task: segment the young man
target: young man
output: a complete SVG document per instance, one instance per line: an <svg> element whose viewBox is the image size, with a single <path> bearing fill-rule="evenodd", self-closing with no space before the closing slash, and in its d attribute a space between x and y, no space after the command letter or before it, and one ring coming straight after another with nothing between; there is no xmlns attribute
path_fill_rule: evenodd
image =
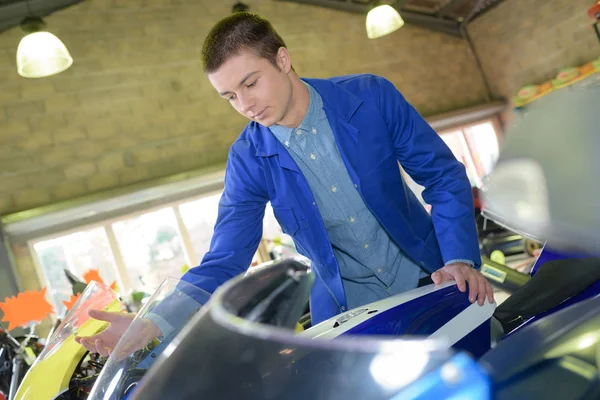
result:
<svg viewBox="0 0 600 400"><path fill-rule="evenodd" d="M292 67L292 61L284 42L268 21L254 14L236 13L220 21L209 33L202 51L203 68L215 90L240 113L251 121L231 148L226 173L225 185L211 247L199 266L189 271L185 279L211 292L226 280L247 269L262 235L262 220L266 203L270 201L277 219L286 234L292 235L299 252L310 259L317 278L311 297L311 314L315 323L351 308L417 287L419 280L430 276L436 284L453 278L463 290L467 279L472 301L493 297L491 286L474 267L480 264L471 190L464 168L434 131L387 80L369 74L326 79L300 79ZM425 186L424 198L432 207L432 217L428 215L401 178L398 161L417 183Z"/></svg>
<svg viewBox="0 0 600 400"><path fill-rule="evenodd" d="M204 70L218 94L251 121L230 149L223 192L210 250L199 265L186 273L182 278L211 293L219 286L247 269L262 237L262 223L266 204L270 201L276 217L284 232L292 236L299 252L309 259L316 278L310 297L311 317L314 324L352 308L412 289L426 282L440 283L454 279L463 292L468 281L470 300L483 305L486 297L493 302L492 287L475 268L480 262L471 188L464 169L441 139L388 80L374 75L360 75L320 79L300 79L293 69L290 55L282 39L267 20L250 13L236 13L217 23L206 39L201 53ZM428 214L401 178L399 163L415 181L425 187L424 200L432 206L432 216ZM92 316L120 325L112 317L98 312ZM113 347L105 342L95 343L91 337L88 348Z"/></svg>

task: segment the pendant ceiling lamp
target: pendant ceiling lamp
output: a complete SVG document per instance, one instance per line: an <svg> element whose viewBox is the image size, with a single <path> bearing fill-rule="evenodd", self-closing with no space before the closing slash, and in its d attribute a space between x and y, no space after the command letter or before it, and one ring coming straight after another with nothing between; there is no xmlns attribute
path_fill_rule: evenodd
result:
<svg viewBox="0 0 600 400"><path fill-rule="evenodd" d="M41 78L57 74L66 70L72 65L73 60L65 45L54 35L44 30L45 24L41 18L37 17L26 17L21 24L21 28L29 33L22 38L18 46L16 59L17 65L17 70L19 75L26 78Z"/></svg>
<svg viewBox="0 0 600 400"><path fill-rule="evenodd" d="M379 5L370 10L366 18L366 25L367 37L370 39L375 39L389 34L397 30L403 26L404 22L399 13L391 5Z"/></svg>

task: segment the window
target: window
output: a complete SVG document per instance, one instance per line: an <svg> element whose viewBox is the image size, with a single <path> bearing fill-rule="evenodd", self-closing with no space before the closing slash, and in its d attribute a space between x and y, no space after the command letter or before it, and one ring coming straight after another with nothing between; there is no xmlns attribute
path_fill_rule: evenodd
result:
<svg viewBox="0 0 600 400"><path fill-rule="evenodd" d="M182 275L184 266L189 264L173 208L166 208L161 210L147 213L112 224L114 231L123 259L132 289L152 293L162 282L168 276L178 278Z"/></svg>
<svg viewBox="0 0 600 400"><path fill-rule="evenodd" d="M486 123L475 125L464 129L465 140L472 155L473 161L478 174L482 178L490 174L499 156L499 148L498 137L495 129L491 121Z"/></svg>
<svg viewBox="0 0 600 400"><path fill-rule="evenodd" d="M222 193L219 193L179 205L179 209L190 239L191 244L194 251L195 260L194 264L199 263L210 248L210 243L213 233L215 223L216 224L218 212L218 204Z"/></svg>
<svg viewBox="0 0 600 400"><path fill-rule="evenodd" d="M440 136L451 150L454 155L465 167L468 178L472 186L482 188L484 184L486 176L490 174L498 158L499 154L498 132L492 120L457 129L439 132ZM414 192L426 209L430 210L430 205L426 204L421 195L424 187L416 183L405 171L401 169L402 174L408 187Z"/></svg>
<svg viewBox="0 0 600 400"><path fill-rule="evenodd" d="M86 282L86 274L96 269L105 284L110 285L115 281L121 295L125 296L133 291L152 293L167 276L179 277L190 267L196 266L209 249L218 212L218 204L222 193L214 193L202 198L174 205L158 210L122 218L117 221L105 222L94 228L31 242L38 264L44 276L49 296L59 314L65 309L62 302L69 299L73 292L65 273L66 269ZM295 253L293 241L288 235L284 235L274 216L269 203L265 211L263 241L252 261L252 266L268 261L274 257Z"/></svg>
<svg viewBox="0 0 600 400"><path fill-rule="evenodd" d="M65 273L65 269L85 282L86 274L93 270L98 270L100 277L107 286L116 281L118 289L122 291L122 283L116 268L115 262L105 231L101 226L93 229L78 232L66 235L53 239L36 242L33 246L43 273L47 281L48 293L57 313L61 313L65 308L62 302L69 299L72 294L72 288Z"/></svg>

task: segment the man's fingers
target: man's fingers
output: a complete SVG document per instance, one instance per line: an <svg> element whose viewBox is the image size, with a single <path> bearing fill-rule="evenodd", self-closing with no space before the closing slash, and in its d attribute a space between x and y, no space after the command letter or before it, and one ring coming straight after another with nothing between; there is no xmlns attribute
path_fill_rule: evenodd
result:
<svg viewBox="0 0 600 400"><path fill-rule="evenodd" d="M94 309L88 311L88 315L93 318L99 320L105 321L111 323L117 321L124 316L124 313L118 312L108 312L100 310Z"/></svg>
<svg viewBox="0 0 600 400"><path fill-rule="evenodd" d="M466 291L466 282L464 274L459 270L457 269L453 277L456 282L459 291L464 292Z"/></svg>
<svg viewBox="0 0 600 400"><path fill-rule="evenodd" d="M486 296L488 293L488 284L486 280L481 276L478 274L476 274L478 279L478 295L477 293L478 301L479 306L483 306L485 302Z"/></svg>
<svg viewBox="0 0 600 400"><path fill-rule="evenodd" d="M98 353L98 352L95 346L95 340L91 338L81 338L81 339L80 343L89 351L92 353Z"/></svg>
<svg viewBox="0 0 600 400"><path fill-rule="evenodd" d="M493 303L494 301L494 296L493 289L490 283L489 283L486 278L486 283L487 295L489 303Z"/></svg>
<svg viewBox="0 0 600 400"><path fill-rule="evenodd" d="M477 275L471 268L467 274L467 278L469 285L469 300L473 303L477 300L479 288L479 284Z"/></svg>
<svg viewBox="0 0 600 400"><path fill-rule="evenodd" d="M100 340L96 340L95 342L95 346L97 350L97 351L101 356L106 358L107 357L109 356L108 350L109 348Z"/></svg>

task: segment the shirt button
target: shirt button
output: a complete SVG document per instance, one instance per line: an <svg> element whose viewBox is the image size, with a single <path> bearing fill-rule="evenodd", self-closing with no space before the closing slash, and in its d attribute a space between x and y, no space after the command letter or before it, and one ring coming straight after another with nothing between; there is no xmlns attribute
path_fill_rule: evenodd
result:
<svg viewBox="0 0 600 400"><path fill-rule="evenodd" d="M289 142L287 141L284 143L286 147L289 147Z"/></svg>
<svg viewBox="0 0 600 400"><path fill-rule="evenodd" d="M311 152L310 157L313 161L314 160L316 159L316 156L312 153Z"/></svg>
<svg viewBox="0 0 600 400"><path fill-rule="evenodd" d="M357 188L358 187L357 184L354 184L354 187Z"/></svg>
<svg viewBox="0 0 600 400"><path fill-rule="evenodd" d="M296 132L297 135L300 135L301 134L301 130L299 129L297 129Z"/></svg>
<svg viewBox="0 0 600 400"><path fill-rule="evenodd" d="M337 191L337 187L336 186L332 186L331 190L335 193Z"/></svg>
<svg viewBox="0 0 600 400"><path fill-rule="evenodd" d="M315 206L316 206L316 202L313 202L312 205Z"/></svg>
<svg viewBox="0 0 600 400"><path fill-rule="evenodd" d="M314 134L318 133L317 132L316 128L312 128L312 133Z"/></svg>
<svg viewBox="0 0 600 400"><path fill-rule="evenodd" d="M380 274L382 272L382 268L378 268L377 270Z"/></svg>
<svg viewBox="0 0 600 400"><path fill-rule="evenodd" d="M367 249L369 248L369 244L367 243L368 244L364 244L364 248Z"/></svg>
<svg viewBox="0 0 600 400"><path fill-rule="evenodd" d="M350 221L351 223L355 222L355 218L354 217L350 217Z"/></svg>

